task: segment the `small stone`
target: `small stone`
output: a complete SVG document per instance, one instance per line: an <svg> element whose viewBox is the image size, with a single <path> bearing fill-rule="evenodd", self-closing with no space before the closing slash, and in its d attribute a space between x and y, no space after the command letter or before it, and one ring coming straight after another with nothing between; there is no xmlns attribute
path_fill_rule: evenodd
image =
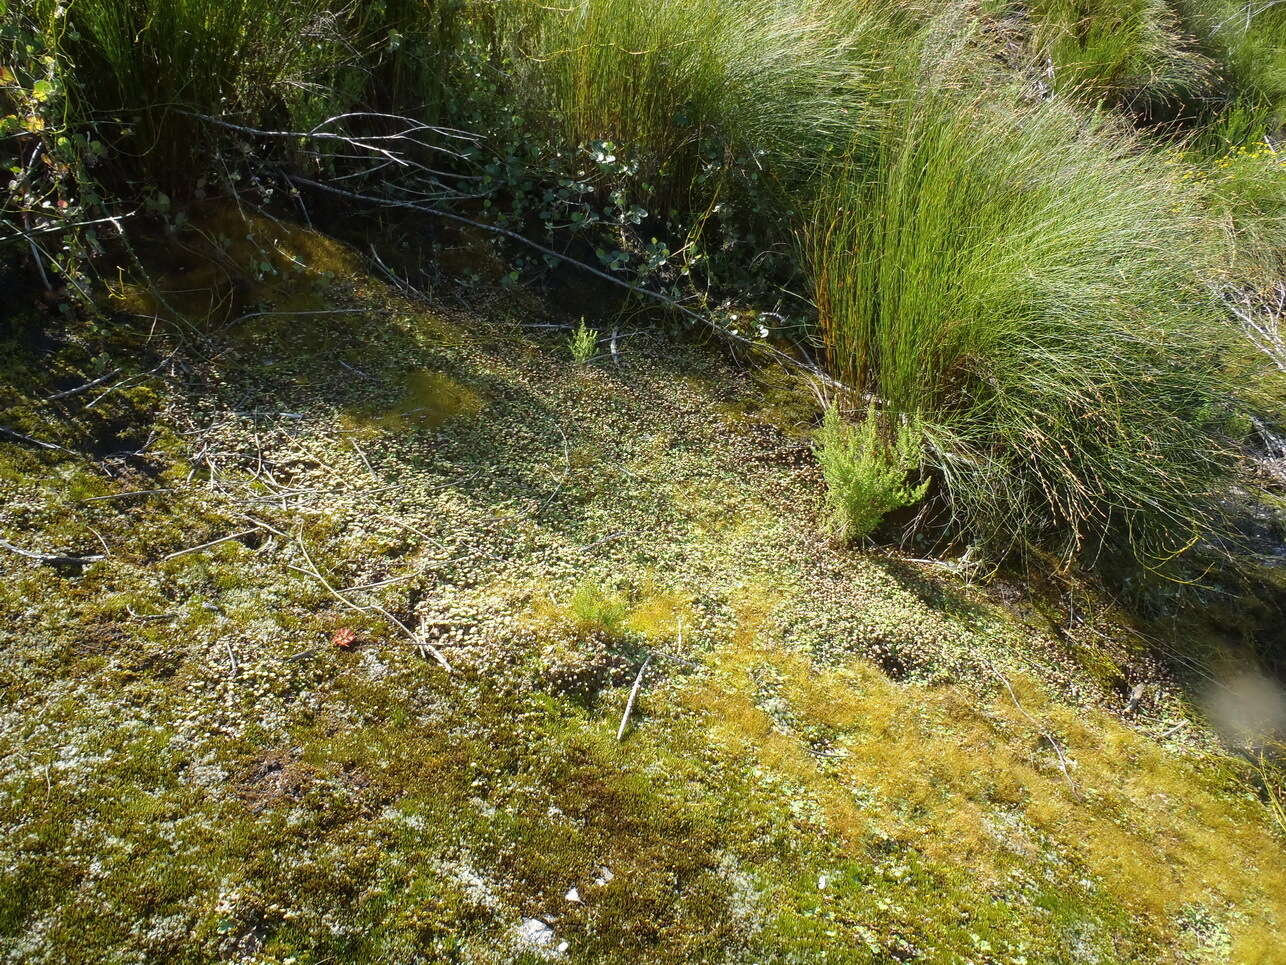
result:
<svg viewBox="0 0 1286 965"><path fill-rule="evenodd" d="M603 886L610 882L615 876L611 869L605 866L600 866L599 871L593 882L597 886Z"/></svg>
<svg viewBox="0 0 1286 965"><path fill-rule="evenodd" d="M544 922L536 918L529 918L523 920L518 929L519 938L531 944L543 947L550 945L554 940L555 934L552 928Z"/></svg>
<svg viewBox="0 0 1286 965"><path fill-rule="evenodd" d="M565 900L571 902L580 903L582 900L578 890L576 887L572 887L565 895Z"/></svg>

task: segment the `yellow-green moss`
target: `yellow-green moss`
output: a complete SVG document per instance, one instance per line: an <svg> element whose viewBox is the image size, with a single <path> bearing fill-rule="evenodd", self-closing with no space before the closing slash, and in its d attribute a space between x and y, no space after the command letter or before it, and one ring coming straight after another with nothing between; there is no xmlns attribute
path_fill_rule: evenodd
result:
<svg viewBox="0 0 1286 965"><path fill-rule="evenodd" d="M1286 865L1260 805L1239 794L1221 765L1170 753L1099 712L1084 712L1053 703L1033 684L1019 677L1012 682L1019 706L1002 690L985 702L954 688L931 689L894 683L868 664L824 668L761 644L741 643L713 656L714 674L686 693L689 705L707 715L712 738L735 757L749 759L799 785L824 813L827 828L859 856L873 836L909 849L958 888L995 889L1043 857L1068 875L1062 885L1070 894L1077 876L1088 876L1101 901L1157 928L1150 938L1157 948L1191 907L1238 908L1232 938L1239 943L1286 924ZM756 701L756 679L763 679L763 668L771 668L778 683L776 698L789 708L789 727ZM1069 762L1066 776L1045 735L1059 742Z"/></svg>
<svg viewBox="0 0 1286 965"><path fill-rule="evenodd" d="M405 379L403 394L393 405L381 408L363 408L351 414L355 424L392 430L414 426L437 428L451 419L476 414L485 405L483 397L477 392L443 372L419 370L409 373Z"/></svg>

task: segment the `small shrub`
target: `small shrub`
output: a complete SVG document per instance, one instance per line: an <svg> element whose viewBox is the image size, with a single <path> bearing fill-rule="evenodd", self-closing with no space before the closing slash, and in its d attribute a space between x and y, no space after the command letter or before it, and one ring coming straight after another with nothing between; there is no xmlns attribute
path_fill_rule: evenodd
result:
<svg viewBox="0 0 1286 965"><path fill-rule="evenodd" d="M587 636L595 635L611 638L619 636L623 631L629 608L627 601L618 595L611 593L595 583L585 582L578 587L569 604L569 615L579 634Z"/></svg>
<svg viewBox="0 0 1286 965"><path fill-rule="evenodd" d="M912 486L908 481L908 476L919 467L922 457L922 433L914 420L900 420L892 432L891 443L882 436L879 414L873 404L861 422L854 424L843 421L836 407L827 408L817 439L817 452L827 486L827 497L832 513L832 526L842 538L853 540L867 537L890 511L916 504L925 496L928 481Z"/></svg>
<svg viewBox="0 0 1286 965"><path fill-rule="evenodd" d="M581 365L587 364L596 352L598 336L597 330L588 328L584 318L582 317L578 326L568 338L568 346L574 360Z"/></svg>

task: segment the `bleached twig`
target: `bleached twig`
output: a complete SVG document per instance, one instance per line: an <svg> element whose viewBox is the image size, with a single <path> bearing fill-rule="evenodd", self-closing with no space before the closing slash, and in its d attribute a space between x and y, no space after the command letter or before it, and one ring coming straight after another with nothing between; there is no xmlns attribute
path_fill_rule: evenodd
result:
<svg viewBox="0 0 1286 965"><path fill-rule="evenodd" d="M442 179L458 181L478 181L480 176L443 171L418 162L407 156L406 151L416 149L442 154L459 161L468 161L467 156L459 150L425 139L425 135L477 145L479 138L466 132L427 124L405 116L371 112L353 112L330 117L308 130L272 130L237 124L223 118L183 111L187 115L218 127L255 137L322 143L328 142L351 149L358 153L306 152L321 160L375 161L374 165L348 174L341 177L368 177L390 166L425 174L432 189L425 197L445 199L462 194L444 186ZM354 120L393 122L400 125L400 129L384 134L350 134L328 129L342 122Z"/></svg>
<svg viewBox="0 0 1286 965"><path fill-rule="evenodd" d="M1212 37L1233 21L1240 20L1244 16L1244 29L1249 29L1254 18L1286 0L1265 0L1257 6L1252 0L1247 0L1244 11L1238 11L1215 26L1210 33Z"/></svg>
<svg viewBox="0 0 1286 965"><path fill-rule="evenodd" d="M49 554L27 550L0 539L0 547L25 558L48 564L72 564L81 565L106 560L106 554L92 554L84 556L71 556L59 554Z"/></svg>
<svg viewBox="0 0 1286 965"><path fill-rule="evenodd" d="M56 233L77 228L106 223L111 223L119 228L119 221L135 216L136 212L131 212L124 214L111 216L79 222L55 223L33 229L22 229L6 219L0 222L7 225L18 233L6 236L0 236L0 243L21 239L31 240L36 236Z"/></svg>
<svg viewBox="0 0 1286 965"><path fill-rule="evenodd" d="M106 374L76 387L56 393L46 397L43 401L50 402L59 400L74 396L88 390L109 380L119 374L120 368L111 371Z"/></svg>
<svg viewBox="0 0 1286 965"><path fill-rule="evenodd" d="M1071 776L1069 768L1062 746L1049 732L1045 730L1037 720L1023 708L1012 686L1007 678L997 670L992 671L1002 682L1006 688L1015 706L1024 717L1037 729L1040 734L1056 753L1062 773L1074 795L1079 796L1079 790Z"/></svg>
<svg viewBox="0 0 1286 965"><path fill-rule="evenodd" d="M218 538L198 545L179 550L162 557L162 563L193 553L208 549L221 544L240 539L254 534L257 529L251 529Z"/></svg>
<svg viewBox="0 0 1286 965"><path fill-rule="evenodd" d="M535 514L535 518L541 516L561 491L571 474L571 468L569 443L565 432L560 424L557 427L562 437L565 468L563 475L553 492L547 497Z"/></svg>
<svg viewBox="0 0 1286 965"><path fill-rule="evenodd" d="M73 451L63 446L38 439L12 429L0 425L0 435L7 436L29 444L35 445L41 448L72 453Z"/></svg>
<svg viewBox="0 0 1286 965"><path fill-rule="evenodd" d="M105 495L83 498L82 502L108 501L132 497L172 492L173 490L169 488L153 488L155 489L137 490L125 492L112 493Z"/></svg>
<svg viewBox="0 0 1286 965"><path fill-rule="evenodd" d="M378 604L361 605L350 600L334 587L319 571L301 538L296 537L295 541L309 565L308 569L287 564L288 568L312 577L317 580L339 601L350 608L362 613L377 612L404 633L423 655L430 655L449 673L455 672L442 652L421 635L414 632L393 614Z"/></svg>
<svg viewBox="0 0 1286 965"><path fill-rule="evenodd" d="M1281 372L1286 373L1286 340L1282 333L1282 327L1286 322L1286 284L1278 284L1275 290L1275 301L1271 299L1254 300L1246 293L1229 289L1221 293L1225 303L1242 324L1243 329L1249 339Z"/></svg>
<svg viewBox="0 0 1286 965"><path fill-rule="evenodd" d="M646 671L651 661L651 654L644 661L637 674L627 701L618 730L617 737L618 742L623 741L634 706Z"/></svg>

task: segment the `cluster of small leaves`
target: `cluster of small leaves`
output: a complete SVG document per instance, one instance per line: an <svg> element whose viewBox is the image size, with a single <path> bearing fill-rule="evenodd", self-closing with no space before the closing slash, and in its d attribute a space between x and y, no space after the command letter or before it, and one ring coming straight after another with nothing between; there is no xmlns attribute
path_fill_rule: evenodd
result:
<svg viewBox="0 0 1286 965"><path fill-rule="evenodd" d="M790 251L774 249L762 226L774 215L764 198L749 184L728 185L730 164L739 165L738 179L748 166L728 159L724 145L713 138L703 145L700 164L691 181L690 197L711 199L698 208L658 210L666 195L629 146L599 139L571 148L533 134L530 126L490 132L487 144L493 155L481 160L483 207L489 222L532 238L556 250L576 252L593 266L702 311L740 337L762 339L801 328L803 320L786 315L780 290L798 269ZM506 254L513 267L507 281L538 277L559 266L559 258L519 251ZM745 304L772 305L771 310L745 310Z"/></svg>
<svg viewBox="0 0 1286 965"><path fill-rule="evenodd" d="M583 365L588 363L596 352L598 339L598 331L588 327L583 316L578 326L568 338L568 346L574 360L579 364Z"/></svg>
<svg viewBox="0 0 1286 965"><path fill-rule="evenodd" d="M621 158L619 146L610 141L594 141L571 150L525 137L515 143L500 145L497 153L483 164L482 189L488 193L483 207L492 223L564 248L577 240L591 245L598 267L629 277L632 282L666 280L671 261L671 248L656 236L643 236L643 228L656 220L638 200L652 195L653 187L640 178L638 162ZM558 260L548 256L524 259L520 254L516 263L519 270L534 271L556 267ZM673 286L666 293L675 298L681 293Z"/></svg>
<svg viewBox="0 0 1286 965"><path fill-rule="evenodd" d="M791 249L773 247L772 232L781 235L780 211L771 202L771 186L760 182L762 165L732 149L726 139L711 131L696 139L696 164L676 180L668 162L647 157L637 146L604 139L569 145L546 121L532 115L512 89L485 36L466 29L452 52L453 65L442 108L451 125L483 136L471 158L481 178L476 187L487 222L515 232L704 313L742 337L761 338L802 330L803 318L790 318L781 291L798 283L798 264ZM506 249L505 258L512 268L504 281L538 280L560 265L559 259L517 248ZM746 303L771 306L771 310L746 312ZM673 180L683 181L681 193L666 186Z"/></svg>
<svg viewBox="0 0 1286 965"><path fill-rule="evenodd" d="M65 65L47 39L47 32L17 16L0 25L0 151L6 179L0 197L0 256L7 262L25 257L63 310L92 309L88 273L89 261L102 251L103 243L116 229L94 175L94 168L107 157L108 150L89 127L76 123L69 102Z"/></svg>

